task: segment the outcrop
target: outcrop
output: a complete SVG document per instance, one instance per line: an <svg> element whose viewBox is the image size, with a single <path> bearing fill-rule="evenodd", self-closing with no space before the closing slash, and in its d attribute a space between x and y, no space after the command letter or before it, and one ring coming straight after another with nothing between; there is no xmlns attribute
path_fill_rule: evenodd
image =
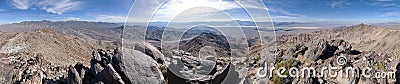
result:
<svg viewBox="0 0 400 84"><path fill-rule="evenodd" d="M99 49L92 52L92 58L90 62L90 66L86 66L81 63L78 63L74 65L66 66L61 66L53 65L44 59L41 54L22 53L8 54L1 54L0 56L2 59L0 65L5 68L0 68L1 73L0 78L0 82L5 83L31 83L35 84L46 83L54 84L52 83L85 84L101 83L110 84L149 84L147 83L156 84L165 83L164 79L163 74L160 69L163 63L159 63L152 57L158 57L156 58L163 61L163 55L157 50L153 47L148 45L140 48L145 48L143 52L136 50L131 50L134 52L128 53L123 53L117 49L113 50L105 50Z"/></svg>
<svg viewBox="0 0 400 84"><path fill-rule="evenodd" d="M251 50L251 57L257 57L261 53L265 52L274 53L272 56L261 56L260 59L250 59L250 61L258 62L253 65L248 66L249 71L245 80L244 83L283 83L287 84L322 83L357 84L372 83L387 83L389 84L398 83L398 77L393 77L400 75L398 70L399 62L397 53L398 49L398 42L391 40L398 38L398 30L392 30L370 25L361 24L356 26L342 27L308 33L293 34L278 36L276 41L270 44L263 46L274 47L274 49L260 50L259 49L262 45L255 44L249 49L258 49L256 50ZM288 75L288 69L294 67L300 69L307 67L312 67L316 69L316 75L324 74L324 77L292 77L282 78L277 76L277 69L284 66L287 70L284 74ZM328 71L321 72L322 67L337 67L336 71L346 71L348 68L355 69L357 73L353 73L358 77L342 77L330 77ZM275 68L271 77L259 77L255 74L257 69L262 68L266 68L270 69L273 65ZM370 67L373 70L367 74L371 74L371 78L363 77L362 70ZM386 76L379 78L372 76L381 73L385 73ZM268 62L269 66L262 66ZM344 62L343 64L339 64L338 62ZM343 60L344 57L347 60Z"/></svg>

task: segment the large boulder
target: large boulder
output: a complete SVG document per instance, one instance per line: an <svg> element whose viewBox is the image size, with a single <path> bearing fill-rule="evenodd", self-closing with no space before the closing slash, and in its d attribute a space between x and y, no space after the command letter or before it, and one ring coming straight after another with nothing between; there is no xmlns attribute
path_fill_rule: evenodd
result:
<svg viewBox="0 0 400 84"><path fill-rule="evenodd" d="M308 44L309 48L310 49L306 51L304 57L304 58L309 59L313 61L316 61L317 59L324 58L328 58L327 55L327 54L329 51L329 47L330 47L327 41L323 39L316 41L314 41Z"/></svg>
<svg viewBox="0 0 400 84"><path fill-rule="evenodd" d="M148 43L145 43L145 42L141 44L136 44L134 49L138 51L142 51L141 52L146 54L147 55L151 57L155 60L157 61L157 63L163 64L165 59L163 54L155 47Z"/></svg>
<svg viewBox="0 0 400 84"><path fill-rule="evenodd" d="M152 57L145 54L139 51L126 48L124 53L123 51L123 56L121 60L122 63L121 64L122 70L124 73L129 79L131 83L136 84L156 84L165 83L164 77L163 76L159 68L159 65ZM131 52L126 52L126 51L130 51Z"/></svg>
<svg viewBox="0 0 400 84"><path fill-rule="evenodd" d="M332 46L335 47L337 47L337 51L336 52L350 53L352 46L350 45L351 44L343 40L339 39L340 40L332 40L328 43Z"/></svg>
<svg viewBox="0 0 400 84"><path fill-rule="evenodd" d="M96 79L100 80L104 83L109 84L125 84L125 83L122 79L122 78L118 72L116 72L114 68L113 68L111 64L107 64L109 65L106 65L104 70L97 74L96 75Z"/></svg>
<svg viewBox="0 0 400 84"><path fill-rule="evenodd" d="M313 61L316 61L320 59L324 60L329 58L335 55L336 54L349 54L353 53L351 51L352 45L351 47L350 43L346 42L343 40L332 40L328 41L324 39L321 39L317 41L313 41L307 45L309 50L305 51L304 57ZM304 51L306 49L304 48L300 49Z"/></svg>
<svg viewBox="0 0 400 84"><path fill-rule="evenodd" d="M82 84L82 79L79 74L79 72L73 67L71 66L67 69L69 69L68 72L68 80L69 84Z"/></svg>
<svg viewBox="0 0 400 84"><path fill-rule="evenodd" d="M143 52L133 49L139 49L137 48L127 49L126 47L125 52L121 52L117 49L113 50L106 50L98 49L97 51L93 51L92 55L91 66L89 69L81 64L76 64L75 67L68 67L68 74L67 83L78 83L91 84L95 83L116 84L156 84L165 83L164 78L159 68L162 64L157 63L153 56L148 56L150 55L144 54L147 52ZM157 53L161 54L159 51L151 50L146 53L155 52L151 54ZM156 56L161 56L160 58L164 58L161 55L153 55ZM141 48L147 49L143 45ZM151 45L146 47L152 47Z"/></svg>

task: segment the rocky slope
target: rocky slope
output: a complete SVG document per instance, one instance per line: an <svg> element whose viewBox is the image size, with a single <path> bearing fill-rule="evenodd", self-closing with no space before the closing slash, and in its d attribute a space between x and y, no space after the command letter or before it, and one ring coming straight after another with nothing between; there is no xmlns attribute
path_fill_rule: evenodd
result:
<svg viewBox="0 0 400 84"><path fill-rule="evenodd" d="M300 69L306 67L312 67L316 68L316 72L318 75L322 73L327 74L329 73L319 71L321 68L331 66L338 67L337 71L344 70L349 67L353 68L362 69L369 67L373 69L372 74L379 72L392 72L398 74L398 66L399 61L396 54L392 54L400 49L399 43L394 40L399 38L400 32L396 30L392 30L370 25L361 24L356 26L342 27L322 31L318 31L310 33L303 33L279 36L277 41L270 45L265 46L276 46L277 49L269 49L261 51L259 50L251 50L255 52L251 55L256 57L257 53L266 52L276 53L272 57L268 56L261 56L261 59L251 59L256 61L255 66L248 65L249 70L248 74L249 76L245 79L245 83L271 83L269 84L278 83L302 83L343 83L347 84L351 83L353 84L376 83L398 83L398 79L388 76L385 78L366 78L361 76L359 77L326 77L328 76L320 77L293 77L283 78L279 77L274 73L278 73L277 68L284 67L288 69L292 67L295 67ZM258 68L265 67L263 63L272 63L268 67L275 66L273 77L268 78L257 77L255 74ZM337 61L343 61L338 59L338 57L343 57L347 59L343 65L338 64ZM250 49L259 49L260 46L254 46ZM361 73L356 73L356 75L361 75ZM284 74L288 75L287 70Z"/></svg>
<svg viewBox="0 0 400 84"><path fill-rule="evenodd" d="M102 48L94 41L80 38L76 38L50 30L44 29L40 30L37 30L29 32L13 32L15 33L4 32L0 33L1 38L0 39L0 53L17 53L21 52L34 53L40 53L43 55L44 59L48 60L50 63L57 65L65 65L65 66L74 64L78 62L84 63L86 65L90 64L89 63L90 57L90 53L93 49ZM108 43L103 43L106 44Z"/></svg>
<svg viewBox="0 0 400 84"><path fill-rule="evenodd" d="M186 50L184 51L189 52L193 54L194 55L198 55L201 48L208 46L209 46L216 50L215 52L217 52L216 55L221 56L230 56L230 48L231 48L226 37L225 36L213 33L203 33L187 41L182 41L179 49L182 50Z"/></svg>
<svg viewBox="0 0 400 84"><path fill-rule="evenodd" d="M1 62L0 66L3 66L0 70L0 82L3 83L9 84L16 83L31 83L35 84L46 83L56 83L65 78L67 74L67 70L66 67L65 67L54 65L45 60L41 54L23 53L15 53L13 54L1 54Z"/></svg>
<svg viewBox="0 0 400 84"><path fill-rule="evenodd" d="M352 26L346 26L327 30L323 31L318 31L310 33L295 34L289 35L284 35L280 37L278 37L278 41L283 44L288 43L303 43L312 41L312 40L324 38L325 39L342 39L347 41L352 44L354 49L362 51L375 51L380 54L388 54L392 53L400 48L400 42L396 41L396 39L400 39L400 32L399 30L395 30L383 28L381 27L362 24L358 25Z"/></svg>
<svg viewBox="0 0 400 84"><path fill-rule="evenodd" d="M0 68L0 83L23 83L21 84L29 83L38 84L42 83L51 84L92 84L96 83L115 84L159 84L166 83L166 82L163 76L167 74L166 69L163 65L163 61L156 61L159 60L164 60L163 56L160 51L156 50L156 48L150 45L142 44L137 44L134 49L123 48L133 52L127 53L119 51L119 49L111 50L104 50L100 49L93 51L90 60L89 65L85 65L78 63L68 66L64 66L54 65L45 60L41 54L22 53L8 54L0 54L1 62L0 60L0 65L6 68Z"/></svg>

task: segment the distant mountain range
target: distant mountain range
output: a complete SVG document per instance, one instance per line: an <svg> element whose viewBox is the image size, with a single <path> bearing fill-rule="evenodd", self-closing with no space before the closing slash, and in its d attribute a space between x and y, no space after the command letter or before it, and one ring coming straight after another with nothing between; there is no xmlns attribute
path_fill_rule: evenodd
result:
<svg viewBox="0 0 400 84"><path fill-rule="evenodd" d="M21 31L19 32L31 31L41 29L49 29L62 33L76 37L86 38L89 39L100 40L115 41L120 39L114 37L120 37L121 32L122 34L122 29L121 24L112 23L98 22L77 21L69 21L53 22L45 20L42 21L28 21L17 23L10 24L0 25L0 31L5 32L16 32Z"/></svg>
<svg viewBox="0 0 400 84"><path fill-rule="evenodd" d="M263 27L267 27L272 26L272 23L270 22L257 22L247 21L233 20L235 21L216 22L149 22L151 23L143 22L128 22L127 25L136 25L147 26L145 25L153 26L164 27L183 28L190 28L196 25L200 25L204 24L216 27L240 27L238 26L247 27L251 27L257 25ZM341 26L345 26L356 25L351 23L346 23L328 22L273 22L273 25L276 27L310 27L327 28L331 28Z"/></svg>

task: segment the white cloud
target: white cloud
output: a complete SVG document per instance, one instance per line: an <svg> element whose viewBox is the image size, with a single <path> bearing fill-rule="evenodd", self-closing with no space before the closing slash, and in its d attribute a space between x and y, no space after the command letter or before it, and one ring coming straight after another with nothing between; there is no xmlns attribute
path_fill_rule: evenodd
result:
<svg viewBox="0 0 400 84"><path fill-rule="evenodd" d="M391 0L382 0L370 1L366 0L368 1L360 0L363 2L368 5L374 6L389 7L393 6L394 7L398 6L398 3L391 2L393 1Z"/></svg>
<svg viewBox="0 0 400 84"><path fill-rule="evenodd" d="M344 2L339 1L335 1L331 4L331 8L334 9L337 7L335 6L342 4Z"/></svg>
<svg viewBox="0 0 400 84"><path fill-rule="evenodd" d="M384 4L383 6L385 7L392 6L396 6L398 4Z"/></svg>
<svg viewBox="0 0 400 84"><path fill-rule="evenodd" d="M339 8L345 4L348 5L350 5L350 3L346 3L342 1L333 1L332 5L331 3L331 8L334 9L338 8L339 6Z"/></svg>
<svg viewBox="0 0 400 84"><path fill-rule="evenodd" d="M11 0L11 3L15 8L23 10L29 9L30 7L34 5L33 1L34 3L34 0Z"/></svg>
<svg viewBox="0 0 400 84"><path fill-rule="evenodd" d="M272 16L268 18L270 18L274 21L284 21L282 22L289 21L304 22L314 20L317 18L312 18L312 17L301 14L293 13L283 9L270 7L269 9L268 7L268 11L272 14L274 14L269 16Z"/></svg>
<svg viewBox="0 0 400 84"><path fill-rule="evenodd" d="M320 19L309 17L299 17L285 16L272 16L270 17L273 21L280 22L302 22L317 21L324 21L324 19Z"/></svg>
<svg viewBox="0 0 400 84"><path fill-rule="evenodd" d="M336 0L338 1L334 0L330 5L332 9L343 8L352 4L353 3L348 2L350 1L340 0ZM365 1L361 0L362 1L365 3L367 3Z"/></svg>
<svg viewBox="0 0 400 84"><path fill-rule="evenodd" d="M400 16L400 12L388 12L381 15L382 16Z"/></svg>
<svg viewBox="0 0 400 84"><path fill-rule="evenodd" d="M280 13L286 16L295 17L305 17L305 15L297 14L288 12L288 11L282 9L276 8L269 8L268 11L273 12Z"/></svg>
<svg viewBox="0 0 400 84"><path fill-rule="evenodd" d="M0 12L8 11L6 9L0 9Z"/></svg>
<svg viewBox="0 0 400 84"><path fill-rule="evenodd" d="M127 19L126 18L125 16L119 16L105 15L97 15L94 17L95 21L108 22L123 22Z"/></svg>
<svg viewBox="0 0 400 84"><path fill-rule="evenodd" d="M36 9L35 7L42 9L40 10L46 10L44 11L52 13L57 14L62 14L69 11L76 10L81 8L81 5L85 2L73 0L12 0L11 3L14 7L18 9L25 10L30 9L28 8Z"/></svg>
<svg viewBox="0 0 400 84"><path fill-rule="evenodd" d="M54 13L57 14L61 14L68 11L75 10L79 9L83 3L82 1L65 0L44 0L38 3L39 6L40 4L40 8L48 12Z"/></svg>
<svg viewBox="0 0 400 84"><path fill-rule="evenodd" d="M80 18L72 17L67 17L69 18L64 18L64 21L76 21L80 20Z"/></svg>
<svg viewBox="0 0 400 84"><path fill-rule="evenodd" d="M376 0L379 1L393 1L391 0Z"/></svg>

